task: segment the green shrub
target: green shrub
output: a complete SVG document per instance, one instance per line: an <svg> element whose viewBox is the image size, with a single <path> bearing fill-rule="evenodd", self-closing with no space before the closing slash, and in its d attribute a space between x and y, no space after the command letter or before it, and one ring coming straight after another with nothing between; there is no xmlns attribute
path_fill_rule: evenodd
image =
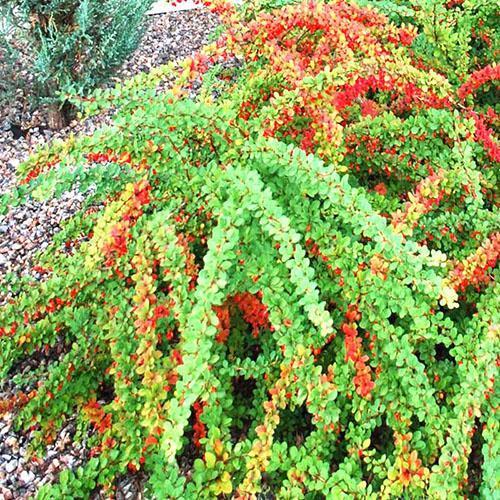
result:
<svg viewBox="0 0 500 500"><path fill-rule="evenodd" d="M415 24L420 27L421 33L415 44L415 49L420 56L437 70L443 71L455 83L472 71L479 69L491 62L496 60L500 46L496 28L500 8L493 2L482 0L426 0L422 1L412 0L411 4L415 12Z"/></svg>
<svg viewBox="0 0 500 500"><path fill-rule="evenodd" d="M12 39L15 31L11 16L11 11L0 3L0 106L5 107L11 102L15 94L16 87L20 84L16 68L16 52L12 45Z"/></svg>
<svg viewBox="0 0 500 500"><path fill-rule="evenodd" d="M70 415L78 414L77 440L90 433L90 458L82 468L61 473L59 483L42 489L40 498L86 498L97 484L110 488L119 475L140 470L147 475L146 496L153 498L213 498L219 494L252 499L262 490L286 498L452 498L479 494L489 499L497 489L498 452L497 377L499 295L495 280L500 244L496 198L499 151L492 125L494 114L475 108L476 93L494 74L455 85L433 69L416 67L411 45L417 32L410 26L396 27L375 11L342 2L327 4L309 1L243 20L231 4L213 4L228 28L219 41L185 63L173 90L157 95L158 84L172 73L170 65L85 100L88 114L113 106L116 111L113 127L41 151L20 168L20 187L0 202L3 210L26 199L55 196L76 185L84 192L92 183L97 187L84 208L69 221L37 263L47 279L19 281L17 298L0 310L0 375L11 378L21 390L4 408L18 408L18 425L35 429L34 450L44 447ZM24 375L15 372L21 361L35 353L48 353L57 342L66 346L61 358ZM222 96L214 101L208 84L195 102L185 97L206 73L214 81L213 66L222 68L217 87ZM477 481L468 483L470 470L482 462ZM245 61L232 74L228 62Z"/></svg>
<svg viewBox="0 0 500 500"><path fill-rule="evenodd" d="M144 27L144 16L153 0L1 0L0 4L11 20L15 21L17 42L21 39L29 48L32 59L26 62L33 74L36 94L50 105L50 125L56 128L63 126L71 111L66 99L67 94L84 95L101 83L107 80L113 72L136 47L141 37ZM3 43L13 49L13 42L4 37Z"/></svg>

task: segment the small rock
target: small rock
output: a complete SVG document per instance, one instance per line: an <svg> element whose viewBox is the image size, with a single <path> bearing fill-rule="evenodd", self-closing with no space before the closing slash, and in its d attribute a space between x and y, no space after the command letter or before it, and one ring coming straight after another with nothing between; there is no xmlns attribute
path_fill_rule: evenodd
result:
<svg viewBox="0 0 500 500"><path fill-rule="evenodd" d="M9 436L5 441L6 446L10 447L11 448L18 448L18 440L13 436Z"/></svg>
<svg viewBox="0 0 500 500"><path fill-rule="evenodd" d="M11 158L9 162L10 166L16 170L20 163L20 160L17 158Z"/></svg>
<svg viewBox="0 0 500 500"><path fill-rule="evenodd" d="M23 470L20 475L19 478L21 483L25 485L27 485L29 484L35 479L35 475L30 471Z"/></svg>
<svg viewBox="0 0 500 500"><path fill-rule="evenodd" d="M11 473L16 469L18 465L16 461L14 460L12 460L5 465L5 469L7 473Z"/></svg>
<svg viewBox="0 0 500 500"><path fill-rule="evenodd" d="M14 498L12 493L9 489L5 488L2 486L0 486L0 499L7 500L11 500Z"/></svg>

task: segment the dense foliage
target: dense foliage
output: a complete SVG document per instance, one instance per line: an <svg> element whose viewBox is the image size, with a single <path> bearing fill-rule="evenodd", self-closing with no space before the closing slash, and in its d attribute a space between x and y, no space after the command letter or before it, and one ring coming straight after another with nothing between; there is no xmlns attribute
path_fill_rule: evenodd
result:
<svg viewBox="0 0 500 500"><path fill-rule="evenodd" d="M153 0L24 0L0 0L0 55L11 56L19 47L30 54L22 56L23 68L32 73L35 88L29 89L50 105L50 125L56 128L62 126L70 111L66 98L68 94L84 95L109 78L112 73L136 47L142 35L145 14ZM15 66L2 64L3 74L0 74L0 88L8 87L13 75L8 71L9 67L19 69L19 63Z"/></svg>
<svg viewBox="0 0 500 500"><path fill-rule="evenodd" d="M12 11L0 2L0 106L5 106L11 101L20 82L15 68L16 58L17 54L12 45L11 41L15 34L14 24L12 21Z"/></svg>
<svg viewBox="0 0 500 500"><path fill-rule="evenodd" d="M497 202L499 148L494 129L498 116L488 104L499 71L492 61L454 82L415 54L416 27L394 25L380 12L339 0L328 4L314 1L250 13L218 1L210 4L227 26L220 39L186 62L171 92L156 91L173 72L169 65L86 99L87 114L114 107L114 125L89 137L74 138L37 154L21 167L19 188L0 202L3 209L27 199L57 196L72 186L89 193L87 204L66 226L40 260L37 270L46 275L42 283L27 278L15 283L19 295L0 310L0 372L23 390L2 406L18 410L18 424L33 429L35 453L51 440L66 419L78 413L77 439L87 440L89 455L85 467L61 473L60 482L41 491L40 498L86 497L98 484L111 489L115 478L128 472L146 471L146 496L158 498L209 498L224 494L247 499L267 490L284 498L454 498L479 494L490 499L497 489L498 452L497 377L499 296L495 280L500 243ZM48 358L36 371L20 374L25 357ZM51 351L55 344L65 345L65 355L52 362ZM187 98L197 88L196 101Z"/></svg>
<svg viewBox="0 0 500 500"><path fill-rule="evenodd" d="M455 84L469 72L482 67L493 61L498 53L500 41L496 32L499 6L492 2L480 0L360 0L362 5L374 5L388 15L391 20L398 24L409 22L419 27L419 33L412 48L416 57L428 62L433 68L444 72Z"/></svg>

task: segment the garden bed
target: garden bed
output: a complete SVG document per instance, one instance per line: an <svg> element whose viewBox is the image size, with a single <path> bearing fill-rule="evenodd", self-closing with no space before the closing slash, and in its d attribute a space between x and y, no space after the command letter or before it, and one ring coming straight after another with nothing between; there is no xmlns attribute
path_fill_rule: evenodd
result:
<svg viewBox="0 0 500 500"><path fill-rule="evenodd" d="M224 0L210 1L224 26L221 37L187 60L165 94L158 90L171 76L170 68L145 74L124 85L98 91L84 100L86 111L111 120L107 128L51 147L42 155L31 156L20 168L21 184L0 202L21 225L31 210L53 218L52 195L73 202L64 225L32 269L41 275L12 280L12 296L0 308L0 371L6 396L0 402L9 422L3 429L11 446L24 449L26 442L44 458L40 470L52 470L53 442L82 443L77 457L49 484L41 486L42 498L89 497L129 488L125 495L176 498L276 495L280 498L391 498L492 497L497 490L498 437L497 386L499 350L498 263L500 251L498 224L498 116L494 110L499 69L494 63L495 10L490 5L436 1L435 15L429 19L414 2L372 2L387 13L348 2L306 1L276 8L267 0L251 11ZM34 460L17 476L16 493L40 474ZM10 427L13 420L26 431L15 434Z"/></svg>

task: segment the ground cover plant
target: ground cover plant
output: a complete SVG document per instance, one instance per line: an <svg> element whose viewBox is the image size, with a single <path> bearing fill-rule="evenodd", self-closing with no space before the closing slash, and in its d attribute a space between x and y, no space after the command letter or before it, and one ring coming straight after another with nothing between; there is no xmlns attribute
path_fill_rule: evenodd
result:
<svg viewBox="0 0 500 500"><path fill-rule="evenodd" d="M1 407L18 411L18 425L35 430L34 453L41 453L68 416L78 414L77 439L90 439L87 465L61 474L59 483L41 489L40 498L87 497L99 485L111 492L117 476L141 471L147 475L147 498L254 497L263 491L285 498L420 498L493 497L498 486L497 384L499 295L495 280L500 243L497 198L499 148L495 128L499 118L489 103L499 71L492 60L454 82L415 53L416 28L408 24L395 25L378 11L349 2L304 2L269 11L239 12L231 3L210 3L226 26L221 38L188 61L170 92L156 93L157 86L173 72L168 65L110 91L99 91L83 102L87 114L114 107L114 125L89 137L73 138L36 154L20 168L18 189L0 200L3 211L27 198L57 196L71 187L92 191L85 206L56 237L54 245L41 255L37 269L47 276L42 283L26 278L12 282L18 296L0 310L0 374L16 383L19 393ZM36 370L21 375L22 361L32 355L51 360ZM49 356L55 343L65 345L65 355L54 361ZM187 98L197 88L197 100Z"/></svg>

